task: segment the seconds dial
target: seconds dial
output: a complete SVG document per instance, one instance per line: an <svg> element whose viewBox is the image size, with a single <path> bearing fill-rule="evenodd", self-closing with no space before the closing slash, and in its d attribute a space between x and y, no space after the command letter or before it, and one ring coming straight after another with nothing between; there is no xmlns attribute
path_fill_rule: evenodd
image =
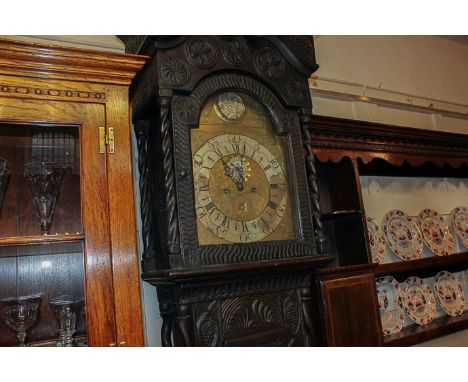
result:
<svg viewBox="0 0 468 382"><path fill-rule="evenodd" d="M253 242L261 240L273 233L280 223L287 209L287 197L288 189L283 170L279 162L267 148L254 139L245 135L223 134L210 139L201 146L193 157L194 180L196 213L199 220L211 233L229 242L238 243Z"/></svg>

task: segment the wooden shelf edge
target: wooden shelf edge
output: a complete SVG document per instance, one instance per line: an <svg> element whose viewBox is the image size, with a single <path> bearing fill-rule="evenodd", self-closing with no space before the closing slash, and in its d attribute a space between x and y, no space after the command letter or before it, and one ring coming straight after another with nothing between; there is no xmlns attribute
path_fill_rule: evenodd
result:
<svg viewBox="0 0 468 382"><path fill-rule="evenodd" d="M415 324L401 330L403 331L384 338L384 346L410 346L427 341L464 329L468 328L468 311L465 311L462 315L453 317L451 316L446 316L435 319L430 323L422 326Z"/></svg>
<svg viewBox="0 0 468 382"><path fill-rule="evenodd" d="M5 246L18 246L41 244L47 244L65 242L72 242L81 241L85 239L84 235L80 234L70 234L66 235L61 235L39 236L24 236L8 237L4 237L0 238L0 247Z"/></svg>
<svg viewBox="0 0 468 382"><path fill-rule="evenodd" d="M375 272L376 276L399 273L418 270L439 268L444 266L467 263L468 266L468 252L464 252L445 256L435 256L416 260L396 262L394 263L381 264L376 267Z"/></svg>
<svg viewBox="0 0 468 382"><path fill-rule="evenodd" d="M55 338L53 339L46 340L40 341L38 341L27 344L28 347L57 347L56 344L57 339ZM75 346L85 346L83 345L87 343L87 335L77 335L73 337L74 339Z"/></svg>
<svg viewBox="0 0 468 382"><path fill-rule="evenodd" d="M342 218L358 216L361 216L362 212L363 211L355 209L352 209L348 210L341 210L333 211L325 213L322 214L322 220L325 221L329 221Z"/></svg>

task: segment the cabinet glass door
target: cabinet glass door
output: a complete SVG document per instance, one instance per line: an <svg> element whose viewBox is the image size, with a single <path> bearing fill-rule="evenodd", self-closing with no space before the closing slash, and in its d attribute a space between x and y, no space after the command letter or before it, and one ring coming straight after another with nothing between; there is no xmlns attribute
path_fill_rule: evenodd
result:
<svg viewBox="0 0 468 382"><path fill-rule="evenodd" d="M81 183L80 126L54 125L13 124L3 123L0 129L0 346L85 346L87 342L85 268L86 270L85 241L82 220L82 187Z"/></svg>

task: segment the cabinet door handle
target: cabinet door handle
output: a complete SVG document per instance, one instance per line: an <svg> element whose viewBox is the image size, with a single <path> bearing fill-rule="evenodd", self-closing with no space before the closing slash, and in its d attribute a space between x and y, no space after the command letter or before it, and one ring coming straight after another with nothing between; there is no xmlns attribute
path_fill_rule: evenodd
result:
<svg viewBox="0 0 468 382"><path fill-rule="evenodd" d="M115 343L111 343L110 342L109 347L116 347L116 344Z"/></svg>
<svg viewBox="0 0 468 382"><path fill-rule="evenodd" d="M123 341L119 343L119 346L122 347L127 347L127 343L124 341Z"/></svg>

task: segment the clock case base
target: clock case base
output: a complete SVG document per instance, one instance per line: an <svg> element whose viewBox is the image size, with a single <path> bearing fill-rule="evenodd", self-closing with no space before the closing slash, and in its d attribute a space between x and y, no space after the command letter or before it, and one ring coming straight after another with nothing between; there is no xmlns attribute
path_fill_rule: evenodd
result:
<svg viewBox="0 0 468 382"><path fill-rule="evenodd" d="M312 277L315 268L328 264L332 260L331 256L315 256L299 260L287 259L232 266L215 266L187 269L168 270L143 273L143 279L157 287L160 312L163 322L161 331L163 346L317 346L322 342L320 338L318 312L314 307L318 306L317 291L313 288Z"/></svg>

